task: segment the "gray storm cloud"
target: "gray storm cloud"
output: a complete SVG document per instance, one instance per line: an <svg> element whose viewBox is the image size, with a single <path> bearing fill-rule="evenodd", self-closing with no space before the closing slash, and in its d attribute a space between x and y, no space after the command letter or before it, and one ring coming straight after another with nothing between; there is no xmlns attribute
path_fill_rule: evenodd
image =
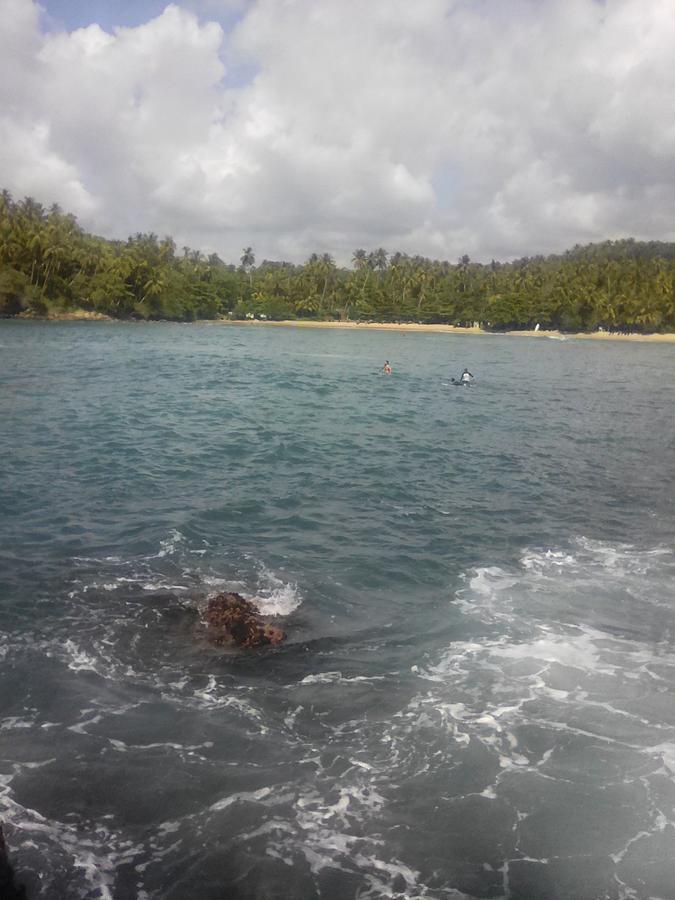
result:
<svg viewBox="0 0 675 900"><path fill-rule="evenodd" d="M346 263L355 247L379 247L452 259L465 252L479 260L562 250L577 242L622 237L673 239L674 84L675 8L671 2L568 0L540 4L527 0L469 3L446 0L370 0L296 0L290 3L261 0L244 5L236 25L226 30L218 22L219 2L168 6L160 16L138 27L105 32L97 23L70 33L41 33L38 7L29 0L0 0L3 28L0 41L0 182L18 196L31 194L46 203L56 200L98 233L120 237L140 229L172 234L177 241L236 261L243 245L254 245L258 257L304 260L310 252L331 252Z"/></svg>

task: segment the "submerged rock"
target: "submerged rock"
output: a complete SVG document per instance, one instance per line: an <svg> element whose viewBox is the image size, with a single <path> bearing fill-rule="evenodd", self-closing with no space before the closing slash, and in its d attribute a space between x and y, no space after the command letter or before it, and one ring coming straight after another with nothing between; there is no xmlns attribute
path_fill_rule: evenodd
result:
<svg viewBox="0 0 675 900"><path fill-rule="evenodd" d="M279 627L263 622L254 605L236 592L225 592L209 599L204 614L204 619L209 629L209 637L214 643L219 644L234 642L238 647L256 647L281 644L287 636Z"/></svg>
<svg viewBox="0 0 675 900"><path fill-rule="evenodd" d="M26 896L25 886L16 886L13 868L10 864L3 832L1 824L0 827L0 897L3 900L25 900Z"/></svg>

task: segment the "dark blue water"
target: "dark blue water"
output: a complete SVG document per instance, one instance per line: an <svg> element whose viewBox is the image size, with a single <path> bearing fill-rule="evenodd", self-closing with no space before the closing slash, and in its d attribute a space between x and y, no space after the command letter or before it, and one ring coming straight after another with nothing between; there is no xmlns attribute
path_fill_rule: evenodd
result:
<svg viewBox="0 0 675 900"><path fill-rule="evenodd" d="M673 549L675 352L672 346L522 338L203 325L0 322L0 812L15 864L32 897L65 898L538 898L675 898L675 556ZM239 590L288 631L288 643L275 650L235 652L207 642L198 606L219 589ZM477 378L471 389L448 384L467 365ZM386 357L394 364L392 377L375 374Z"/></svg>

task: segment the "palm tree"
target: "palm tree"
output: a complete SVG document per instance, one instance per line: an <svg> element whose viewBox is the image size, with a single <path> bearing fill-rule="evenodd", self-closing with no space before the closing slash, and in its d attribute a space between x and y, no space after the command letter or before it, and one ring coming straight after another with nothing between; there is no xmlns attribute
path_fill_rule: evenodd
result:
<svg viewBox="0 0 675 900"><path fill-rule="evenodd" d="M160 241L159 248L159 257L162 262L172 261L174 259L176 248L176 244L172 237L167 235Z"/></svg>
<svg viewBox="0 0 675 900"><path fill-rule="evenodd" d="M459 285L461 293L465 293L467 289L467 285L470 262L470 258L467 254L463 254L458 261Z"/></svg>
<svg viewBox="0 0 675 900"><path fill-rule="evenodd" d="M355 249L352 259L355 269L359 270L364 268L367 263L367 255L365 250L361 249Z"/></svg>
<svg viewBox="0 0 675 900"><path fill-rule="evenodd" d="M244 248L243 253L240 259L242 268L248 273L249 281L249 285L252 289L252 269L255 263L255 256L251 246Z"/></svg>
<svg viewBox="0 0 675 900"><path fill-rule="evenodd" d="M163 279L162 274L159 270L155 269L150 271L149 276L143 287L143 293L141 298L141 302L153 297L158 297L163 291L165 287L165 283Z"/></svg>
<svg viewBox="0 0 675 900"><path fill-rule="evenodd" d="M42 221L45 217L44 207L40 203L30 196L26 196L20 205L21 209L21 212L26 219L34 221Z"/></svg>
<svg viewBox="0 0 675 900"><path fill-rule="evenodd" d="M388 257L387 251L381 247L377 249L377 250L370 254L369 260L374 269L376 269L381 273L386 269Z"/></svg>
<svg viewBox="0 0 675 900"><path fill-rule="evenodd" d="M15 205L11 193L7 189L3 189L0 195L0 213L6 211L10 214L14 211Z"/></svg>
<svg viewBox="0 0 675 900"><path fill-rule="evenodd" d="M321 307L323 307L326 295L327 288L329 283L332 279L333 273L335 269L335 261L329 253L324 253L319 260L318 270L323 278L323 284L320 301Z"/></svg>

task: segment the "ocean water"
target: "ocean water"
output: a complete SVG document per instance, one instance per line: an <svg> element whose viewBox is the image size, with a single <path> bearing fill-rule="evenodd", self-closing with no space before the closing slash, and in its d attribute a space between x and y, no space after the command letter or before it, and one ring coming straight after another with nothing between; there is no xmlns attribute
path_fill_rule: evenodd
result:
<svg viewBox="0 0 675 900"><path fill-rule="evenodd" d="M31 898L214 898L516 898L585 900L675 897L675 554L673 548L675 353L672 346L486 336L158 324L1 322L0 329L0 814L17 870ZM199 603L222 588L242 592L288 632L288 643L274 650L241 652L211 646L198 617ZM477 378L469 389L449 385L466 365ZM376 373L386 357L394 364L391 378Z"/></svg>

